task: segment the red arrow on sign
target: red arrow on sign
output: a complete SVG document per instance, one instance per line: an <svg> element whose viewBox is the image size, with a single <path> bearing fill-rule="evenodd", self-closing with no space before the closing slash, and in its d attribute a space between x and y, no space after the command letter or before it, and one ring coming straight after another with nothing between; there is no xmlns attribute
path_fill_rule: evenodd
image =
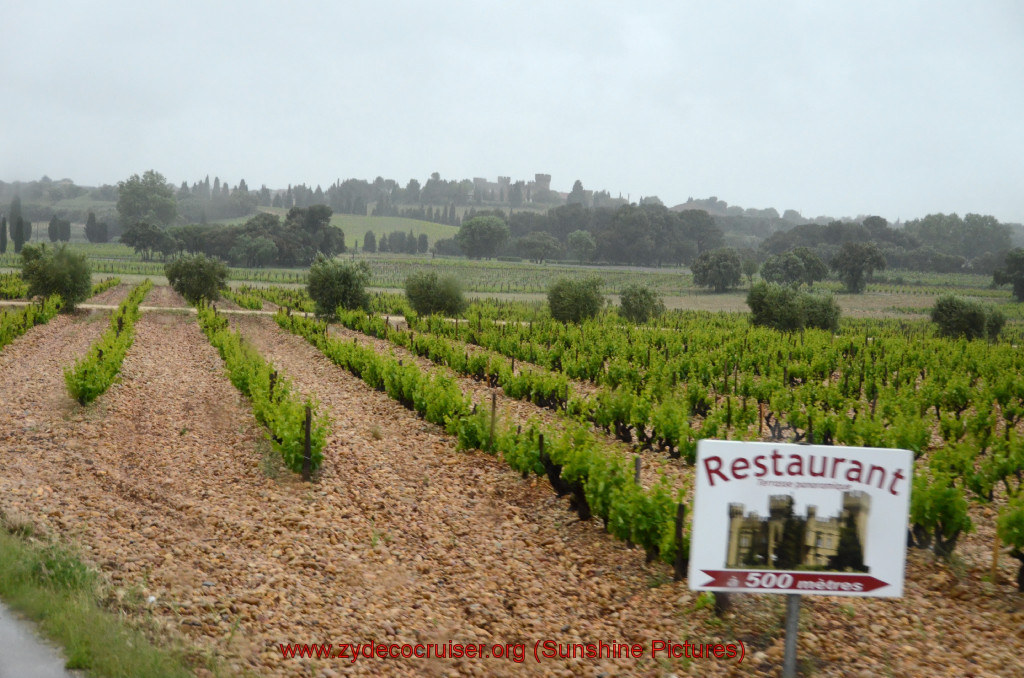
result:
<svg viewBox="0 0 1024 678"><path fill-rule="evenodd" d="M702 586L738 590L769 591L790 591L812 593L866 593L890 585L870 575L827 572L799 572L760 570L700 570L713 579Z"/></svg>

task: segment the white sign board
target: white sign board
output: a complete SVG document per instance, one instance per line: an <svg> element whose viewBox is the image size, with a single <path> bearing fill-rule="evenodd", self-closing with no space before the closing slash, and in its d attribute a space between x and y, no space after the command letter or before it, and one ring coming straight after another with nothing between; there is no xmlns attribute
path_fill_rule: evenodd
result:
<svg viewBox="0 0 1024 678"><path fill-rule="evenodd" d="M902 597L913 455L908 450L706 440L698 442L696 480L689 567L690 589L699 590L889 597Z"/></svg>

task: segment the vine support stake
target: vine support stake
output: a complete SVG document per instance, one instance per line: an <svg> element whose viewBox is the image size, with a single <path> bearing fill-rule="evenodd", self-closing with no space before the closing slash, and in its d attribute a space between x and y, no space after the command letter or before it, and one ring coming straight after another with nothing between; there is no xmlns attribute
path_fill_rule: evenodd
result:
<svg viewBox="0 0 1024 678"><path fill-rule="evenodd" d="M675 531L676 551L674 563L674 580L679 581L684 578L687 565L687 560L683 548L683 542L686 510L684 503L678 503L675 521Z"/></svg>
<svg viewBox="0 0 1024 678"><path fill-rule="evenodd" d="M312 468L311 445L311 407L308 403L305 407L304 436L304 451L302 471L303 480L307 482L311 481Z"/></svg>
<svg viewBox="0 0 1024 678"><path fill-rule="evenodd" d="M494 446L494 440L496 420L496 393L492 392L491 396L491 407L490 428L489 441L488 446L489 450L493 450Z"/></svg>
<svg viewBox="0 0 1024 678"><path fill-rule="evenodd" d="M641 478L642 460L640 456L636 455L634 459L634 481L637 486L641 485L640 478Z"/></svg>

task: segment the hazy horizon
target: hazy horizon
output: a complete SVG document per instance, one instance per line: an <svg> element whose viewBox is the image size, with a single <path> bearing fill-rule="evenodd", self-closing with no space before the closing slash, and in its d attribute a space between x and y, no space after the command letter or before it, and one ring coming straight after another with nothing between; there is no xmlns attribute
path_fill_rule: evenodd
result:
<svg viewBox="0 0 1024 678"><path fill-rule="evenodd" d="M243 177L251 188L303 183L312 187L350 178L424 181L434 171L446 179L552 176L552 188L567 193L578 178L585 187L633 199L656 194L667 206L711 196L745 208L795 209L805 217L879 214L893 222L943 212L992 214L1003 222L1024 222L1024 117L1024 5L1007 1L948 6L923 2L832 5L798 2L758 7L744 3L581 3L494 5L446 1L427 5L399 2L301 3L219 3L199 9L178 4L106 2L99 6L44 2L7 8L0 63L6 102L0 111L0 179L10 182L70 178L80 185L112 184L154 168L175 185L215 176L234 185Z"/></svg>

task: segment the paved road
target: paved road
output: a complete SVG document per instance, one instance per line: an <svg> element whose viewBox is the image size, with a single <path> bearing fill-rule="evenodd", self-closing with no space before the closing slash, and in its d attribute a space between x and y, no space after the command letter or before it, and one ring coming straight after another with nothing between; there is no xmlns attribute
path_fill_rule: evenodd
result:
<svg viewBox="0 0 1024 678"><path fill-rule="evenodd" d="M66 671L64 667L65 661L58 651L51 646L43 643L35 633L30 624L16 616L11 610L0 603L0 678L73 678L79 674Z"/></svg>

